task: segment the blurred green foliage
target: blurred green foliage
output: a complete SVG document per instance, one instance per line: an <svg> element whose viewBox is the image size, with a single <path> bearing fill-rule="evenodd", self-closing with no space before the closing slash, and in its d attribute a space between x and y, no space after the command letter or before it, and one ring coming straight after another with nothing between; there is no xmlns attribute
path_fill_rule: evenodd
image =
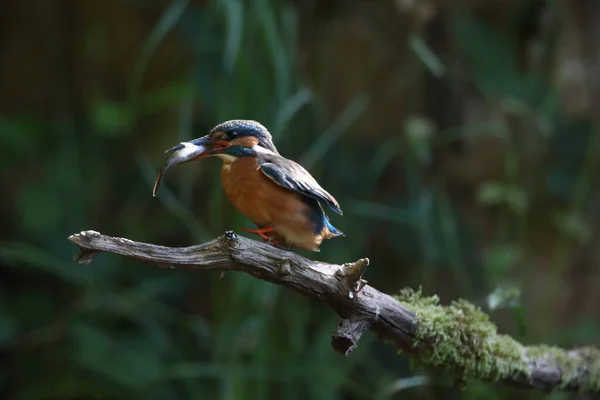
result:
<svg viewBox="0 0 600 400"><path fill-rule="evenodd" d="M3 180L0 243L0 348L4 356L0 380L2 398L23 400L54 399L234 399L506 398L516 393L477 382L458 392L445 378L410 369L408 360L367 333L355 354L342 359L328 345L337 317L320 304L245 275L159 270L111 255L99 255L89 267L72 263L75 250L65 237L85 229L166 245L183 246L208 240L228 230L252 225L229 206L219 184L216 162L184 166L170 178L158 199L151 198L151 186L165 149L174 143L200 136L217 123L234 118L255 118L271 129L280 152L299 161L339 200L346 214L333 222L348 236L327 242L313 258L340 263L367 256L373 261L368 280L382 290L395 291L405 286L422 286L426 293L438 292L444 301L461 296L486 306L498 288L523 295L493 303L501 329L524 341L544 341L567 346L594 343L600 332L597 307L577 309L564 293L587 292L586 305L599 299L590 283L592 256L581 261L583 273L572 266L597 240L597 185L599 138L593 118L566 115L556 85L545 72L521 65L517 27L526 7L515 6L509 23L500 30L471 10L456 9L443 17L455 52L446 55L417 23L402 39L423 72L418 78L471 90L485 117L474 120L465 113L453 124L443 123L444 115L398 107L399 118L389 122L383 135L359 124L366 114L378 115L371 102L378 93L356 91L332 113L323 92L303 68L306 31L335 29L336 24L326 19L306 22L306 5L273 0L196 2L124 1L134 15L154 12L157 17L139 47L128 50L137 54L118 89L91 91L80 102L68 96L74 78L56 71L52 113L8 107L0 112L0 176ZM479 170L476 164L456 173L443 160L468 158L454 150L457 143L467 150L479 140L492 138L494 150L503 154L500 171L465 185L459 178ZM151 70L162 66L158 51L175 43L192 55L181 62L186 66L163 82L147 81ZM107 27L83 24L82 62L117 57L102 39ZM555 310L561 304L577 316L565 325ZM432 102L440 93L423 89L424 103ZM585 278L576 282L564 280L571 270ZM402 17L394 13L385 13L393 25ZM556 12L556 2L548 2L546 12ZM343 16L346 2L341 2L335 12Z"/></svg>

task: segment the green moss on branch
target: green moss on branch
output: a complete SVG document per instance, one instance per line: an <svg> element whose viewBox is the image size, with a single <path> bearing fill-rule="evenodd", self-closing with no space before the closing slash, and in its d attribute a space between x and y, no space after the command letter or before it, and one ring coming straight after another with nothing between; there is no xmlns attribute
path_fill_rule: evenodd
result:
<svg viewBox="0 0 600 400"><path fill-rule="evenodd" d="M440 305L438 296L423 297L420 290L416 292L411 289L404 289L396 297L400 302L415 313L419 319L415 345L426 343L416 355L417 361L424 365L449 369L465 380L478 379L493 381L505 380L517 377L531 378L531 366L533 361L542 360L557 366L561 373L562 381L558 388L568 386L576 381L585 381L584 390L600 390L600 351L593 347L571 351L548 346L525 346L507 335L499 334L496 327L478 307L464 300L453 301L448 307ZM586 376L582 376L583 371L588 371Z"/></svg>

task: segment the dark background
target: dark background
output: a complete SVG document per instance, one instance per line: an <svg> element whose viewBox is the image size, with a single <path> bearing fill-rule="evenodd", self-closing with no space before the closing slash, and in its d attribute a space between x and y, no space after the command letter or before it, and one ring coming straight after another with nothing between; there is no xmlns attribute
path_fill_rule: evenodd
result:
<svg viewBox="0 0 600 400"><path fill-rule="evenodd" d="M339 264L369 256L368 281L389 294L408 286L439 294L444 304L461 296L483 307L503 331L527 343L545 343L569 347L598 343L600 335L600 241L598 193L600 144L599 117L600 2L592 1L459 1L407 0L385 1L297 1L3 0L0 4L0 267L0 352L0 398L22 400L49 399L447 399L540 398L544 395L473 382L460 392L447 379L410 366L409 359L367 334L349 359L337 355L328 344L337 320L333 312L316 302L245 275L162 270L105 253L86 267L71 262L76 249L65 237L85 229L163 245L183 246L208 241L227 230L253 226L229 205L220 186L218 159L186 164L172 172L157 199L151 197L151 185L166 150L177 142L204 135L215 124L234 118L258 119L270 129L282 154L303 164L339 201L346 214L331 219L347 236L325 242L314 258ZM499 289L522 295L489 308ZM545 396L555 400L575 397L557 394Z"/></svg>

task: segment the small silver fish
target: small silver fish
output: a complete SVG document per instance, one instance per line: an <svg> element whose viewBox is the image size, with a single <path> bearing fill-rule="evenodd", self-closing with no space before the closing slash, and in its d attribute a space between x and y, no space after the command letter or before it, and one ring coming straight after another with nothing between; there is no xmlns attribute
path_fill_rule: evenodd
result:
<svg viewBox="0 0 600 400"><path fill-rule="evenodd" d="M153 197L156 197L157 191L164 175L175 166L182 163L193 160L195 158L201 155L206 151L207 147L201 144L195 144L192 142L181 142L180 144L166 151L165 153L170 154L164 162L156 178L153 190Z"/></svg>
<svg viewBox="0 0 600 400"><path fill-rule="evenodd" d="M168 150L164 153L170 154L164 162L157 176L153 189L153 197L156 197L159 186L165 174L175 166L198 158L206 157L217 154L220 151L230 146L230 143L220 140L214 140L208 135L203 137L192 140L188 142L182 142Z"/></svg>

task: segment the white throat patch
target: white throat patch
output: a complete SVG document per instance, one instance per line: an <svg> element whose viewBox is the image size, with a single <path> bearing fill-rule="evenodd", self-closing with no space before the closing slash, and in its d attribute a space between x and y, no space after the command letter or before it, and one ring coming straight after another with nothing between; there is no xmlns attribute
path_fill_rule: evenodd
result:
<svg viewBox="0 0 600 400"><path fill-rule="evenodd" d="M266 154L277 155L274 152L261 146L258 143L251 148L258 154Z"/></svg>

